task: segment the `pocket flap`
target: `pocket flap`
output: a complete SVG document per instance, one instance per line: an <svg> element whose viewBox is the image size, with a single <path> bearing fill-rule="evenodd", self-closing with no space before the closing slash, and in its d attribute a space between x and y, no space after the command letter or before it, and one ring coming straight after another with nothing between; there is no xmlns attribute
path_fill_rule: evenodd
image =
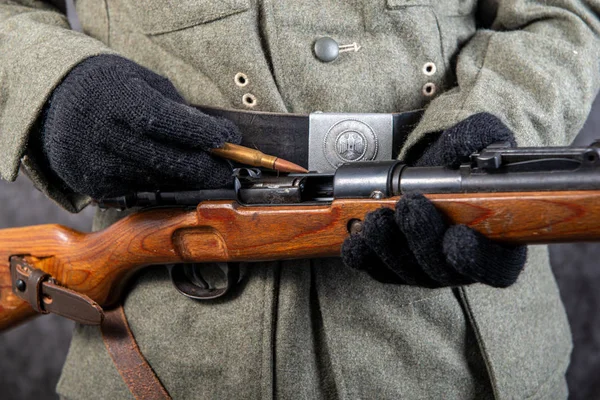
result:
<svg viewBox="0 0 600 400"><path fill-rule="evenodd" d="M143 33L150 34L158 34L181 29L213 21L234 14L248 10L250 7L250 0L182 0L178 1L150 0L128 0L125 2L128 13L132 20Z"/></svg>
<svg viewBox="0 0 600 400"><path fill-rule="evenodd" d="M430 6L431 4L430 0L387 0L387 8L390 9L397 9L406 7L419 6Z"/></svg>
<svg viewBox="0 0 600 400"><path fill-rule="evenodd" d="M416 6L431 6L441 15L452 16L473 14L476 6L477 0L453 0L443 1L421 0L387 0L387 8L393 10Z"/></svg>

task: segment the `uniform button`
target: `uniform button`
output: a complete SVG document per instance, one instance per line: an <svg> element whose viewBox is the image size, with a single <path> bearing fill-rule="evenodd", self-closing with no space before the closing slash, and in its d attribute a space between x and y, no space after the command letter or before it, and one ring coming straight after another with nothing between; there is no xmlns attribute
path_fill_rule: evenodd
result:
<svg viewBox="0 0 600 400"><path fill-rule="evenodd" d="M324 62L329 62L333 61L338 58L339 54L339 46L337 42L333 39L329 37L324 37L317 40L314 45L314 53L318 59Z"/></svg>

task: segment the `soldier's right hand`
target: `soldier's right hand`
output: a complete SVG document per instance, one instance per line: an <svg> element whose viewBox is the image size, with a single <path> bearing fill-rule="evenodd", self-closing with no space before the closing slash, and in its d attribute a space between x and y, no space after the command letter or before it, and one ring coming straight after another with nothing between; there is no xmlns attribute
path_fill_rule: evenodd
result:
<svg viewBox="0 0 600 400"><path fill-rule="evenodd" d="M39 142L50 167L69 188L97 199L143 190L213 188L226 186L231 180L231 168L227 162L208 154L209 149L220 147L226 142L239 143L242 135L231 121L211 117L188 105L168 80L129 60L113 55L102 55L87 59L72 70L54 91L45 108Z"/></svg>

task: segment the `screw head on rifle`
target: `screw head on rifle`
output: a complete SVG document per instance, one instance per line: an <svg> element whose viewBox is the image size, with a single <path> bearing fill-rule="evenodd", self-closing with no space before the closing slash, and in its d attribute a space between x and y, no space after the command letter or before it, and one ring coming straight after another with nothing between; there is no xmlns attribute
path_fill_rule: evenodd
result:
<svg viewBox="0 0 600 400"><path fill-rule="evenodd" d="M363 221L362 221L358 219L353 219L349 221L348 228L348 232L351 234L359 234L363 229Z"/></svg>
<svg viewBox="0 0 600 400"><path fill-rule="evenodd" d="M15 286L20 292L24 292L26 289L26 284L24 280L18 279L15 284Z"/></svg>

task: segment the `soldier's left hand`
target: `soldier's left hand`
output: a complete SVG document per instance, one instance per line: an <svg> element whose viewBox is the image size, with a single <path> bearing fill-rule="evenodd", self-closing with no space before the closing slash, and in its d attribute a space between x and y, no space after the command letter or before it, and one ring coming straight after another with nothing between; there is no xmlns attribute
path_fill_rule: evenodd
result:
<svg viewBox="0 0 600 400"><path fill-rule="evenodd" d="M463 285L478 282L497 287L506 287L514 284L526 262L527 246L515 246L498 243L463 225L448 225L443 216L425 196L416 194L402 196L395 209L383 208L369 214L365 218L362 231L347 238L342 247L342 259L347 266L365 271L381 282L436 287ZM441 133L437 139L422 152L420 157L410 164L417 166L445 166L456 169L463 159L495 142L509 142L515 146L514 135L500 120L491 114L481 113L472 116Z"/></svg>

